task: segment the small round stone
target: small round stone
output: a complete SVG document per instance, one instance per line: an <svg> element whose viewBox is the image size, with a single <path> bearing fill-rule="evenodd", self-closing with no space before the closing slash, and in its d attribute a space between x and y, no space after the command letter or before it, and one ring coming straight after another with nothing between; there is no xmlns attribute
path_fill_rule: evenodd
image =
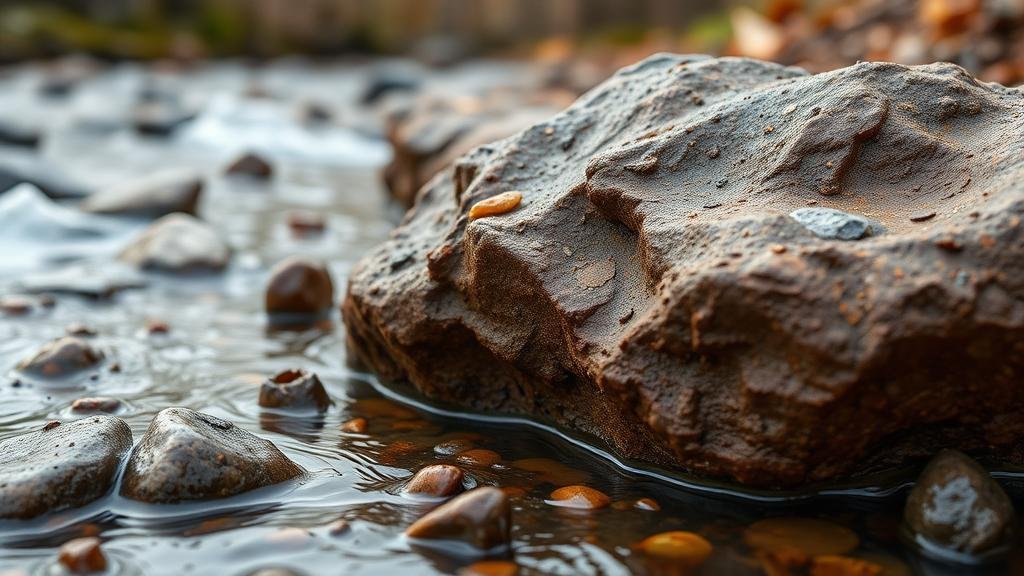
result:
<svg viewBox="0 0 1024 576"><path fill-rule="evenodd" d="M100 538L90 537L72 539L61 546L58 553L58 560L69 572L77 574L84 574L92 572L100 572L107 569L107 559L102 550Z"/></svg>
<svg viewBox="0 0 1024 576"><path fill-rule="evenodd" d="M333 403L316 374L300 369L292 369L283 371L264 381L260 388L259 401L260 406L270 408L312 408L322 412L327 410Z"/></svg>
<svg viewBox="0 0 1024 576"><path fill-rule="evenodd" d="M501 461L501 457L498 453L486 449L474 448L460 453L456 456L457 461L468 466L488 467Z"/></svg>
<svg viewBox="0 0 1024 576"><path fill-rule="evenodd" d="M607 506L612 502L609 496L598 490L582 485L570 485L555 490L551 493L550 498L547 502L552 505L561 507L583 509L599 509Z"/></svg>
<svg viewBox="0 0 1024 576"><path fill-rule="evenodd" d="M640 543L640 548L646 555L691 567L700 566L711 554L714 548L707 540L698 534L686 531L672 531L654 535L647 538Z"/></svg>
<svg viewBox="0 0 1024 576"><path fill-rule="evenodd" d="M273 315L295 315L318 316L333 307L333 283L329 273L323 265L306 259L294 257L280 262L271 272L271 276L266 289L265 306L267 313Z"/></svg>
<svg viewBox="0 0 1024 576"><path fill-rule="evenodd" d="M416 473L406 486L405 493L434 497L448 497L462 492L464 488L463 483L465 476L463 470L455 466L443 464L426 466Z"/></svg>

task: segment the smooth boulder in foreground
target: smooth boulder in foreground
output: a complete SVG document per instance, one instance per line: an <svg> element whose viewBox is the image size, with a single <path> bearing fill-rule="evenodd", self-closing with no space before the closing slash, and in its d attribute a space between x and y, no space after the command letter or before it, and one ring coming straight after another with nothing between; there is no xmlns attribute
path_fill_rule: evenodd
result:
<svg viewBox="0 0 1024 576"><path fill-rule="evenodd" d="M157 414L129 458L122 481L121 494L128 498L150 503L166 503L223 498L286 481L303 473L303 469L290 460L270 441L257 437L226 420L184 408L167 408Z"/></svg>
<svg viewBox="0 0 1024 576"><path fill-rule="evenodd" d="M500 142L479 147L423 187L402 225L352 272L343 311L352 357L387 380L407 380L428 396L490 413L526 414L595 435L629 458L758 487L795 487L923 457L944 446L988 449L1010 462L1019 460L1024 401L1024 237L1024 92L979 82L955 65L906 66L867 62L821 74L754 60L661 54L622 70L558 115ZM474 220L468 216L477 203L512 190L523 194L516 209ZM841 219L827 221L799 210L812 206L840 211Z"/></svg>
<svg viewBox="0 0 1024 576"><path fill-rule="evenodd" d="M33 431L0 441L0 519L28 519L44 514L85 505L105 495L113 486L122 460L132 447L132 436L128 425L120 418L109 416L94 416L69 422L52 421Z"/></svg>

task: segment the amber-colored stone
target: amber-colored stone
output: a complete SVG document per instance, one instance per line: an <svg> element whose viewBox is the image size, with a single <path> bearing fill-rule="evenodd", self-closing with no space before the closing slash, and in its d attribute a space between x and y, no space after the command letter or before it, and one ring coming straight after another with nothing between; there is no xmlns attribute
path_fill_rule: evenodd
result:
<svg viewBox="0 0 1024 576"><path fill-rule="evenodd" d="M501 461L501 456L497 453L493 451L485 449L475 448L459 453L456 458L459 462L469 466L488 467Z"/></svg>
<svg viewBox="0 0 1024 576"><path fill-rule="evenodd" d="M365 433L368 426L368 422L365 418L357 417L340 424L340 429L342 432L351 433L356 433L360 434Z"/></svg>
<svg viewBox="0 0 1024 576"><path fill-rule="evenodd" d="M452 439L438 444L434 446L433 450L436 454L444 456L452 456L469 450L473 448L473 442L467 439Z"/></svg>
<svg viewBox="0 0 1024 576"><path fill-rule="evenodd" d="M101 541L94 537L86 537L70 540L61 546L58 554L59 562L70 572L80 574L104 571L107 567L107 559L101 548Z"/></svg>
<svg viewBox="0 0 1024 576"><path fill-rule="evenodd" d="M825 555L816 557L811 561L810 576L879 576L884 568L880 565L863 559L834 555Z"/></svg>
<svg viewBox="0 0 1024 576"><path fill-rule="evenodd" d="M318 214L309 212L293 212L288 215L288 224L293 236L298 237L314 236L323 233L326 227L326 223L324 217Z"/></svg>
<svg viewBox="0 0 1024 576"><path fill-rule="evenodd" d="M517 191L508 191L480 201L474 204L471 208L469 214L470 220L491 216L504 214L513 210L521 203L522 197L522 193Z"/></svg>
<svg viewBox="0 0 1024 576"><path fill-rule="evenodd" d="M588 509L599 509L608 506L611 502L610 497L598 490L586 486L578 485L571 485L557 489L551 493L548 503L557 506L569 508Z"/></svg>
<svg viewBox="0 0 1024 576"><path fill-rule="evenodd" d="M747 544L753 549L767 552L795 549L809 556L836 555L848 553L859 545L859 539L853 531L847 528L827 521L810 518L786 517L765 519L754 523L745 530L744 537Z"/></svg>
<svg viewBox="0 0 1024 576"><path fill-rule="evenodd" d="M669 560L677 564L682 564L692 567L702 564L712 553L713 547L706 539L696 533L685 531L672 531L654 535L647 538L640 543L640 548L646 555L663 560Z"/></svg>
<svg viewBox="0 0 1024 576"><path fill-rule="evenodd" d="M482 560L474 563L459 570L459 576L515 576L518 572L518 565L513 562L504 560Z"/></svg>
<svg viewBox="0 0 1024 576"><path fill-rule="evenodd" d="M122 404L119 399L107 397L87 397L77 399L72 403L71 408L72 412L79 413L91 413L96 412L111 413L115 413L121 408Z"/></svg>
<svg viewBox="0 0 1024 576"><path fill-rule="evenodd" d="M508 497L499 489L492 487L481 487L458 496L428 513L410 526L405 533L409 538L428 540L457 540L465 542L477 548L485 550L508 545L510 541L511 517L511 507Z"/></svg>
<svg viewBox="0 0 1024 576"><path fill-rule="evenodd" d="M406 486L405 491L410 494L438 497L445 497L454 495L462 492L464 488L463 483L465 476L464 472L459 467L443 464L426 466L416 473Z"/></svg>
<svg viewBox="0 0 1024 576"><path fill-rule="evenodd" d="M635 509L647 511L659 511L661 508L659 503L655 500L651 498L644 497L637 500L632 504Z"/></svg>

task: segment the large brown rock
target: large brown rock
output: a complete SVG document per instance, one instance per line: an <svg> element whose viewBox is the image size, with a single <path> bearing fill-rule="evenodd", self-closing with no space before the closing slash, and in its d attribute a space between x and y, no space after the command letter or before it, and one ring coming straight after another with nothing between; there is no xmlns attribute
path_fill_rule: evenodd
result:
<svg viewBox="0 0 1024 576"><path fill-rule="evenodd" d="M34 431L0 441L0 518L28 519L47 513L85 505L103 496L113 487L122 460L132 446L132 433L124 420L111 416L95 416L68 422L51 422Z"/></svg>
<svg viewBox="0 0 1024 576"><path fill-rule="evenodd" d="M926 455L944 445L972 451L984 448L1013 461L1024 432L1024 157L1024 92L976 81L954 65L903 66L871 62L819 75L755 60L657 55L621 71L558 116L497 144L479 148L424 187L402 226L353 272L343 310L353 357L389 380L407 379L426 395L493 412L525 413L603 438L626 456L669 467L765 487L791 487ZM505 214L471 220L466 216L476 202L510 190L522 191L522 204ZM810 206L839 212L796 212Z"/></svg>

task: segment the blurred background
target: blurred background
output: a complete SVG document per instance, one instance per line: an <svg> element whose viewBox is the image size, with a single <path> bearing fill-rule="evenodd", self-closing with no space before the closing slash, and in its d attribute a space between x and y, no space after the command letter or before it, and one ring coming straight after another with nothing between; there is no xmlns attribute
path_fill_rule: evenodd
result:
<svg viewBox="0 0 1024 576"><path fill-rule="evenodd" d="M584 57L616 66L656 50L754 56L804 66L815 72L866 60L889 60L910 64L942 60L956 62L985 79L1013 85L1024 79L1024 0L767 0L759 2L700 0L241 0L1 0L0 5L0 61L12 61L82 52L106 59L165 59L188 60L216 57L270 58L294 54L327 57L363 55L406 55L432 65L448 65L471 57L490 56L557 58Z"/></svg>

